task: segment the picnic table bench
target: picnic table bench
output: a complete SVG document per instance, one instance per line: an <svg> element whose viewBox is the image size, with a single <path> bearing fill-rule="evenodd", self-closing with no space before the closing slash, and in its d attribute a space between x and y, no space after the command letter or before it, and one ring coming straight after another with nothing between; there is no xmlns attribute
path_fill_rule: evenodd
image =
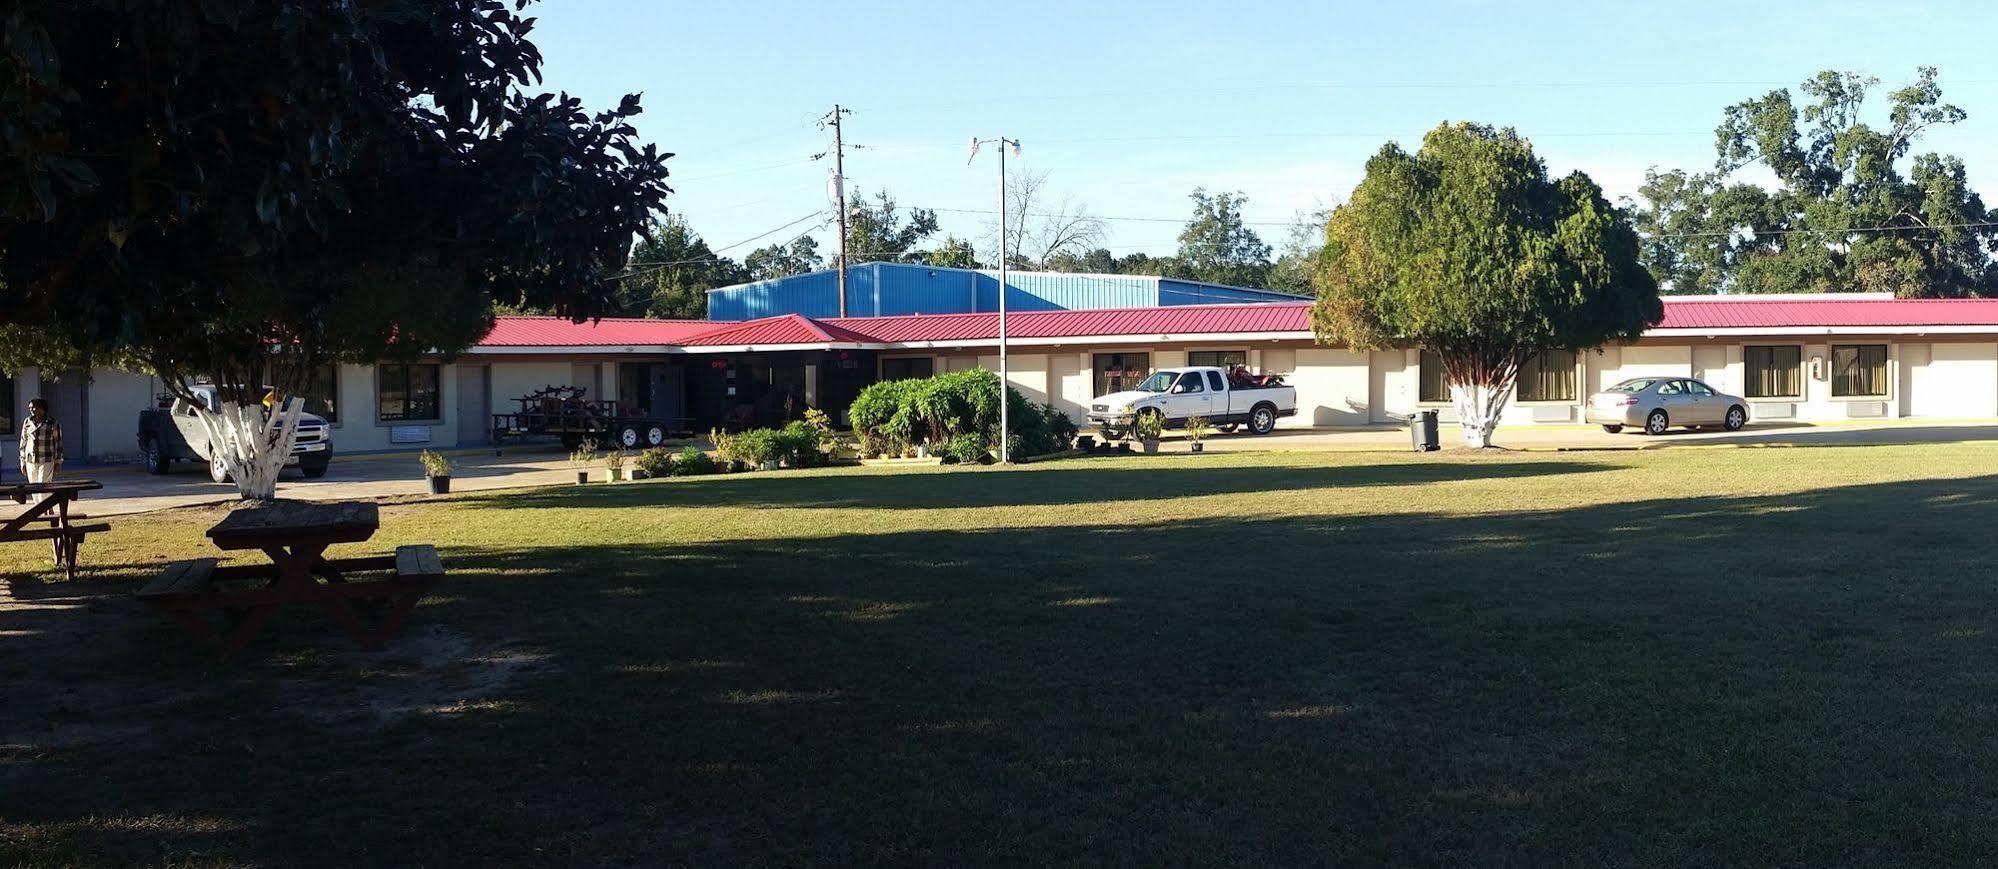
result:
<svg viewBox="0 0 1998 869"><path fill-rule="evenodd" d="M236 510L206 533L210 540L222 551L261 550L272 564L222 565L216 557L175 562L138 591L138 598L162 610L196 638L218 648L225 656L240 649L256 636L280 606L308 602L323 610L352 637L370 648L380 648L445 572L435 547L428 545L401 546L394 554L331 559L323 557L330 545L367 541L380 526L375 503L323 504L283 501ZM349 574L389 570L389 577L381 580L349 580ZM234 581L249 581L248 587L223 587ZM223 618L219 628L214 617L219 612ZM361 613L371 612L373 625Z"/></svg>
<svg viewBox="0 0 1998 869"><path fill-rule="evenodd" d="M88 515L70 512L70 506L83 492L101 489L103 484L93 480L80 479L45 483L22 483L0 484L0 497L22 505L32 497L40 498L35 505L10 519L0 520L0 542L51 541L55 561L64 568L68 579L75 579L77 571L77 554L83 540L90 534L109 530L111 526L105 522L85 523Z"/></svg>

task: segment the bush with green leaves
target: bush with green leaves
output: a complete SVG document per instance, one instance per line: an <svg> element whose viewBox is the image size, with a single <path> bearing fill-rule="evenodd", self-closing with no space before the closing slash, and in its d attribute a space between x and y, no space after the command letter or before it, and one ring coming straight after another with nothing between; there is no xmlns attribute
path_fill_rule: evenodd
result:
<svg viewBox="0 0 1998 869"><path fill-rule="evenodd" d="M717 469L715 461L697 447L687 446L672 457L670 464L670 473L676 476L695 476L713 474Z"/></svg>
<svg viewBox="0 0 1998 869"><path fill-rule="evenodd" d="M864 455L896 454L904 444L927 443L943 453L958 434L977 433L987 445L996 441L999 425L999 378L987 370L976 368L927 378L876 383L861 391L849 412ZM1010 451L1015 456L1046 454L1067 449L1078 432L1074 422L1050 404L1033 404L1015 389L1006 389L1009 433L1018 439L1018 448Z"/></svg>
<svg viewBox="0 0 1998 869"><path fill-rule="evenodd" d="M781 433L775 429L760 428L746 431L734 436L734 446L740 460L754 466L768 462L783 460L785 447Z"/></svg>
<svg viewBox="0 0 1998 869"><path fill-rule="evenodd" d="M641 452L633 462L634 467L645 474L648 478L662 478L674 474L674 454L665 447L653 447Z"/></svg>
<svg viewBox="0 0 1998 869"><path fill-rule="evenodd" d="M977 464L983 462L989 454L990 448L989 442L982 434L967 432L952 436L946 443L940 456L948 462L956 464Z"/></svg>

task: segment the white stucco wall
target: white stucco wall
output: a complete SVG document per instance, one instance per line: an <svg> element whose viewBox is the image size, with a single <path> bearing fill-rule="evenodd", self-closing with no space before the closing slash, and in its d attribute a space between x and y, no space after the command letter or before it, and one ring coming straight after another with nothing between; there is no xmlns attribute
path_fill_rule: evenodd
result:
<svg viewBox="0 0 1998 869"><path fill-rule="evenodd" d="M1926 345L1902 345L1904 406L1908 415L1932 417L1998 417L1998 342L1939 342Z"/></svg>
<svg viewBox="0 0 1998 869"><path fill-rule="evenodd" d="M1349 350L1313 348L1293 350L1293 369L1286 380L1297 392L1297 415L1279 422L1280 427L1289 428L1366 425L1371 419L1371 406L1369 400L1370 354Z"/></svg>

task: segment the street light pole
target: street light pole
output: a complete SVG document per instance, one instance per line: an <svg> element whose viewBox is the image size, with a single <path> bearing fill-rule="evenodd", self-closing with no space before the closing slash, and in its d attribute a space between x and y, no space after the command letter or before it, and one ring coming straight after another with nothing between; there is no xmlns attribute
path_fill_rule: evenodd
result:
<svg viewBox="0 0 1998 869"><path fill-rule="evenodd" d="M1002 137L981 140L974 137L971 142L971 158L975 159L980 146L989 143L996 143L999 147L998 213L999 217L997 282L998 308L998 339L1000 370L999 402L1000 406L999 459L1001 464L1010 463L1009 381L1007 331L1007 243L1006 151L1010 146L1017 155L1020 145L1019 140Z"/></svg>

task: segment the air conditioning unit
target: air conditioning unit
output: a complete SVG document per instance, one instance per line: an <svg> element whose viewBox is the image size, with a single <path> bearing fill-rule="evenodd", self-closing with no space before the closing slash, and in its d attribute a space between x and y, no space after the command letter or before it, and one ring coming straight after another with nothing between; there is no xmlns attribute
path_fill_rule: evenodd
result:
<svg viewBox="0 0 1998 869"><path fill-rule="evenodd" d="M1885 402L1863 401L1865 402L1849 402L1846 407L1846 416L1853 418L1879 418L1887 415L1887 406Z"/></svg>
<svg viewBox="0 0 1998 869"><path fill-rule="evenodd" d="M1574 418L1574 407L1562 405L1560 406L1532 406L1531 411L1531 419L1535 422L1572 422Z"/></svg>
<svg viewBox="0 0 1998 869"><path fill-rule="evenodd" d="M1755 419L1793 419L1796 414L1795 405L1791 403L1757 403L1752 406L1751 416Z"/></svg>

